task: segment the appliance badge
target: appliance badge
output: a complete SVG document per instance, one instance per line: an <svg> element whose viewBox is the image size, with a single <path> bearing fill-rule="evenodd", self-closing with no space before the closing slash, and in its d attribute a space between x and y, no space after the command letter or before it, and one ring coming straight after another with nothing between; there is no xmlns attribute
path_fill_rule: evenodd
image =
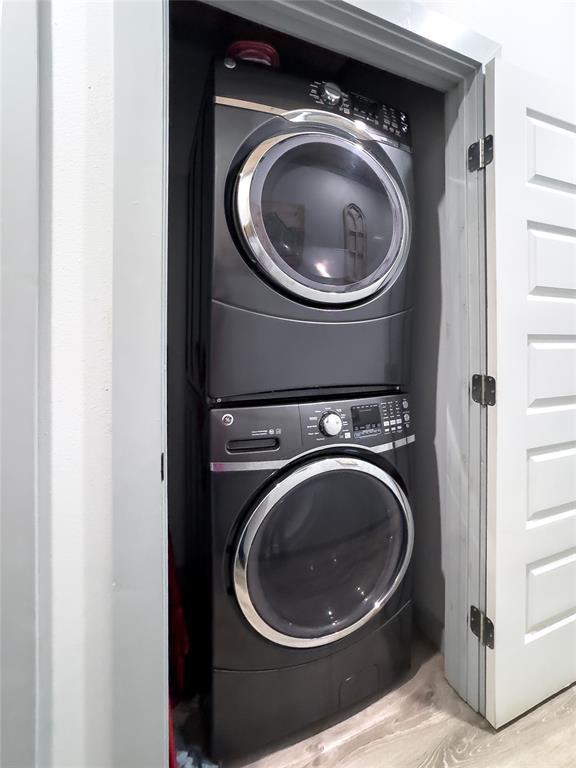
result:
<svg viewBox="0 0 576 768"><path fill-rule="evenodd" d="M222 424L227 427L231 426L234 422L234 418L232 414L227 413L222 416Z"/></svg>

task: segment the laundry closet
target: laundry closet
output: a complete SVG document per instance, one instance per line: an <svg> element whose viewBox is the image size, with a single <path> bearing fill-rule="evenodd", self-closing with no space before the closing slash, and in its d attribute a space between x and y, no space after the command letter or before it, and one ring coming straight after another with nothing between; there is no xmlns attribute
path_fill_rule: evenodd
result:
<svg viewBox="0 0 576 768"><path fill-rule="evenodd" d="M376 44L361 13L354 29L343 30L337 8L323 19L305 11L273 15L271 4L198 3L175 2L169 9L169 143L167 293L168 516L171 553L190 650L182 664L175 699L193 702L188 730L214 759L235 760L329 726L392 690L409 668L413 638L421 634L444 653L446 678L469 705L499 726L573 680L573 663L567 660L547 682L525 673L526 665L543 665L573 640L573 574L561 569L550 583L541 565L572 549L561 543L575 496L566 473L574 441L573 407L572 304L547 260L571 230L572 202L559 215L546 212L551 190L569 190L551 144L559 139L572 157L576 150L569 123L542 99L530 108L526 80L512 106L508 97L515 75L491 62L485 72L468 60L424 43L415 51L390 25ZM499 254L524 242L527 228L529 256L515 267L527 283L510 285L510 270ZM497 165L499 140L513 145L512 120L523 129L514 169ZM516 199L515 219L495 215L504 200ZM529 495L523 498L505 470L507 460ZM528 395L513 390L511 361ZM505 503L515 510L507 519L501 512ZM509 303L521 320L510 322ZM549 539L532 542L537 529Z"/></svg>
<svg viewBox="0 0 576 768"><path fill-rule="evenodd" d="M230 765L293 740L290 765L343 763L332 736L371 722L355 739L379 761L403 725L404 746L421 765L447 753L437 717L451 715L458 762L464 740L480 761L485 738L500 747L511 736L548 766L561 721L573 730L572 686L576 676L576 104L571 4L525 4L520 23L506 4L451 3L449 18L414 0L242 0L2 3L0 113L2 302L1 467L2 692L8 705L0 708L2 757L7 766L167 766L170 734L177 733L176 749L197 745ZM433 646L436 677L455 707L430 704L416 645ZM415 703L430 714L432 745L412 729ZM479 740L462 736L461 724L471 717ZM402 685L411 656L416 675Z"/></svg>
<svg viewBox="0 0 576 768"><path fill-rule="evenodd" d="M409 668L414 626L442 648L445 608L443 555L448 537L441 501L447 492L444 412L448 396L447 340L441 340L443 263L441 245L446 229L444 96L438 91L200 3L176 3L171 7L168 292L168 351L169 529L192 646L181 696L198 696L208 752L218 759L238 758L337 721L390 690Z"/></svg>

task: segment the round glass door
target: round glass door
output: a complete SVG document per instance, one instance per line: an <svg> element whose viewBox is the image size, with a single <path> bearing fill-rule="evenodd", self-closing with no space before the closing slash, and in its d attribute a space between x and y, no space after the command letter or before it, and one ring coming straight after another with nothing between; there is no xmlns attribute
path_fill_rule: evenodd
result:
<svg viewBox="0 0 576 768"><path fill-rule="evenodd" d="M263 142L249 155L239 175L236 187L236 217L240 232L250 253L269 278L282 288L301 298L320 303L345 304L368 298L393 281L405 263L410 243L410 225L406 202L397 182L387 170L361 143L327 133L315 132L276 136Z"/></svg>
<svg viewBox="0 0 576 768"><path fill-rule="evenodd" d="M409 563L413 544L413 521L406 496L393 478L382 469L365 460L345 456L317 459L299 468L277 483L252 511L240 535L234 562L234 581L237 600L246 618L261 635L279 644L294 647L314 647L337 641L359 628L384 606L401 582Z"/></svg>

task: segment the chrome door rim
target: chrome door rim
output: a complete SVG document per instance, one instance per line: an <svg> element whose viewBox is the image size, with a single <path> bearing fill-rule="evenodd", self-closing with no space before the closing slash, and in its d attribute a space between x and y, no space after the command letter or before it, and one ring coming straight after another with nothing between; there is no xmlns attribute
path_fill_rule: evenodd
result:
<svg viewBox="0 0 576 768"><path fill-rule="evenodd" d="M287 291L301 298L323 304L349 304L370 298L397 277L406 263L411 240L410 219L405 198L397 182L382 164L358 141L319 131L284 133L265 140L253 150L245 161L238 175L235 191L235 211L238 228L252 256L269 277ZM354 284L337 289L326 290L309 286L292 277L276 263L270 254L274 253L282 261L268 236L264 226L257 227L252 216L250 201L250 195L256 172L270 150L283 142L287 143L285 153L296 144L316 142L328 143L361 151L363 159L376 175L399 212L401 221L399 238L394 236L384 262L392 251L397 251L390 266L384 269L378 268L361 282L368 284L354 288Z"/></svg>
<svg viewBox="0 0 576 768"><path fill-rule="evenodd" d="M233 566L233 578L236 597L242 613L254 629L262 636L280 645L296 648L312 648L336 642L356 631L370 620L376 613L382 609L401 584L409 565L414 543L414 524L409 502L401 487L386 471L366 460L354 457L340 456L317 459L297 469L277 483L256 506L242 531L236 548ZM247 573L248 561L254 540L263 522L278 502L290 491L310 478L332 471L344 470L361 472L376 478L389 488L399 503L405 519L407 539L405 552L400 567L389 588L377 598L364 616L349 626L335 632L311 638L305 638L283 633L270 626L259 614L250 596Z"/></svg>

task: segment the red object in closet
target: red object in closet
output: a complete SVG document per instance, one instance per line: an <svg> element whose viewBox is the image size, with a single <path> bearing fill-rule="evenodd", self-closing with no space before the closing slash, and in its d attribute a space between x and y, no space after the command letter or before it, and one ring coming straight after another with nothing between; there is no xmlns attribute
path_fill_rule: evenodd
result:
<svg viewBox="0 0 576 768"><path fill-rule="evenodd" d="M243 40L232 43L228 48L226 52L226 58L230 58L265 65L275 69L279 67L280 60L278 53L274 47L264 42Z"/></svg>
<svg viewBox="0 0 576 768"><path fill-rule="evenodd" d="M172 718L171 705L169 704L168 722L169 730L169 768L178 768L176 752L174 729Z"/></svg>
<svg viewBox="0 0 576 768"><path fill-rule="evenodd" d="M183 692L186 658L190 649L188 632L185 619L177 573L171 542L169 541L168 565L169 569L169 682L170 699L173 705L179 702Z"/></svg>
<svg viewBox="0 0 576 768"><path fill-rule="evenodd" d="M169 768L177 768L175 737L172 716L172 708L180 699L183 692L186 658L190 649L188 632L185 620L180 588L171 542L169 539L168 548L168 575L169 597L169 693L170 697L169 708Z"/></svg>

